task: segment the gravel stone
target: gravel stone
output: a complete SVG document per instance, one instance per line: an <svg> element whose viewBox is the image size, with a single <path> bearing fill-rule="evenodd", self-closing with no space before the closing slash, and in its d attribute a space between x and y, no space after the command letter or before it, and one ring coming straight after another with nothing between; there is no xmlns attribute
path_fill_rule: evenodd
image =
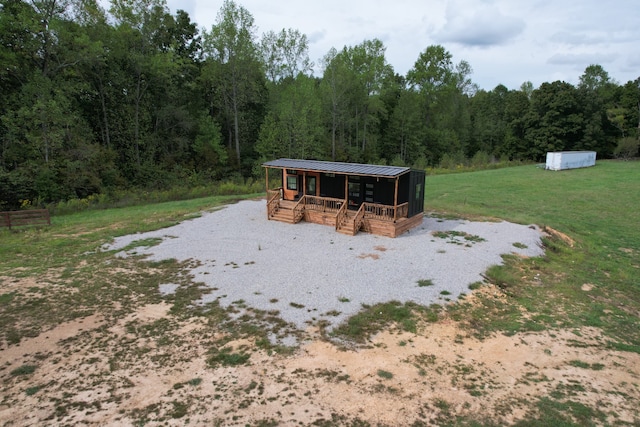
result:
<svg viewBox="0 0 640 427"><path fill-rule="evenodd" d="M204 283L212 289L199 303L205 303L217 300L223 308L242 299L247 306L262 310L278 310L282 319L303 330L319 320L328 321L330 330L361 310L363 304L372 305L396 300L402 303L411 301L421 305L442 304L469 292L469 285L483 280L482 274L491 266L503 263L501 255L513 253L528 257L542 256L541 229L534 225L520 225L507 222L475 222L464 220L446 220L426 215L421 225L396 238L389 238L360 232L355 237L338 234L333 227L303 222L294 225L267 220L265 200L245 200L164 229L120 237L103 249L120 251L117 256L146 255L150 261L173 259L180 261L195 259L202 264L191 271L195 281ZM160 244L150 247L137 247L126 253L121 250L134 241L158 237L163 239ZM436 237L433 233L438 231L466 233L481 238L470 241L461 236ZM433 286L418 286L419 280L431 280Z"/></svg>

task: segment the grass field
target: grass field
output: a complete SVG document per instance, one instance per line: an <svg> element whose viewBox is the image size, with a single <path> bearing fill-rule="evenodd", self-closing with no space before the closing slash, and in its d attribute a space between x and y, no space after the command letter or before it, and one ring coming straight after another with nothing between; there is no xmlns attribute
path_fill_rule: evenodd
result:
<svg viewBox="0 0 640 427"><path fill-rule="evenodd" d="M484 330L505 328L511 331L543 328L549 326L595 326L604 329L611 338L610 345L640 352L640 229L639 225L640 215L640 162L599 161L595 167L568 171L549 171L533 166L525 166L464 174L427 177L426 192L426 211L470 217L498 218L523 224L538 224L564 233L574 241L573 246L557 237L546 239L547 255L543 260L524 260L508 259L508 267L491 269L487 275L509 293L517 304L527 308L528 317L510 307L492 322L477 326ZM589 292L582 290L586 284Z"/></svg>
<svg viewBox="0 0 640 427"><path fill-rule="evenodd" d="M486 280L499 288L506 297L497 300L478 293L475 304L462 299L443 308L390 303L373 306L354 317L350 327L335 332L346 339L367 337L392 323L414 334L421 322L438 322L445 312L472 336L481 340L496 334L512 335L530 331L580 330L590 326L603 332L602 349L640 353L640 190L640 162L599 161L593 168L556 172L529 166L426 177L426 211L443 216L503 220L546 227L550 235L544 239L546 256L528 260L506 255L504 266L489 269ZM249 337L259 348L272 354L289 350L270 346L267 329L281 327L273 313L253 313L251 322L245 315L235 321L224 309L212 304L203 312L189 307L204 292L188 273L188 266L171 260L152 264L136 258L121 259L99 249L117 236L167 227L239 198L217 197L53 216L51 226L0 230L0 351L8 350L65 322L98 313L104 317L104 325L114 325L140 307L165 302L171 305L170 316L147 325L127 324L128 333L139 338L114 341L93 339L102 352L113 346L106 371L98 381L109 382L125 364L136 365L153 353L151 348L139 347L137 341L155 340L161 350L184 339L175 333L186 319L199 318L212 332L196 336L199 344L208 348L210 370L220 365L232 366L249 358L249 347L234 353L225 346L234 339ZM600 425L591 420L600 409L552 395L529 402L539 410L517 425ZM0 366L3 391L19 389L22 380L34 385L20 391L22 397L5 397L0 404L11 405L28 395L44 396L42 390L55 388L52 384L38 384L39 362L45 363L46 353L21 366ZM486 419L458 419L445 401L435 404L446 425L482 425ZM53 420L61 420L79 404L56 400ZM157 288L160 283L181 284L175 295L161 296ZM582 370L599 371L604 365L575 360L572 365ZM397 378L392 368L376 371L375 380L391 381ZM151 408L130 416L143 424L155 409ZM181 402L176 401L173 419L184 413ZM109 338L110 329L103 325L95 334ZM172 389L191 390L181 382ZM139 241L136 245L154 245L155 241ZM111 400L121 399L116 391L111 391ZM64 390L71 396L77 390ZM161 357L171 360L168 352ZM88 358L96 365L98 358ZM425 362L434 357L426 354Z"/></svg>

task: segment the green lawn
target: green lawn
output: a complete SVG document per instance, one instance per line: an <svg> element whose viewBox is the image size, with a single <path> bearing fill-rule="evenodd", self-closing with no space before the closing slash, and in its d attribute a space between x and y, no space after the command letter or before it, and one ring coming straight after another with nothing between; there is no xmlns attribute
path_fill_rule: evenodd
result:
<svg viewBox="0 0 640 427"><path fill-rule="evenodd" d="M523 260L507 259L508 268L493 268L489 273L513 298L514 302L527 308L531 315L527 321L507 307L494 320L495 325L488 324L477 326L481 328L533 329L551 326L597 326L603 328L615 345L640 350L640 334L638 324L640 309L640 162L599 161L595 167L565 171L548 171L535 166L527 166L449 175L428 176L426 184L426 211L470 217L498 218L524 224L536 224L553 228L570 236L575 242L573 248L557 239L546 239L547 253L543 260ZM586 292L581 289L584 284L593 285L593 290ZM530 280L538 274L539 281Z"/></svg>
<svg viewBox="0 0 640 427"><path fill-rule="evenodd" d="M638 247L640 234L637 222L639 217L637 209L640 205L640 162L626 162L600 161L595 167L565 171L548 171L535 166L525 166L477 172L426 177L426 210L448 211L468 215L490 216L525 224L530 223L544 224L563 231L587 242Z"/></svg>

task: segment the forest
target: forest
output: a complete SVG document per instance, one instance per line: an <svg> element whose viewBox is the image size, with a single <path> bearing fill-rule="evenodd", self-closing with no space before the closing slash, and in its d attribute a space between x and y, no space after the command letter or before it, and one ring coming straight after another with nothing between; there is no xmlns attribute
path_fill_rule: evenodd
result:
<svg viewBox="0 0 640 427"><path fill-rule="evenodd" d="M640 135L640 78L624 83L615 82L599 64L588 65L576 86L558 80L535 87L528 81L515 91L501 85L486 91L472 81L472 64L453 58L443 45L426 46L406 75L399 75L385 59L385 46L378 38L331 50L315 65L309 57L307 36L294 28L259 34L251 12L232 0L225 0L211 29L200 29L182 9L171 15L165 0L112 0L107 11L95 0L0 0L0 211L85 198L116 189L158 189L261 176L261 162L282 157L412 166L417 168L450 167L471 162L520 161L542 162L547 151L595 150L600 158L630 158L637 155Z"/></svg>

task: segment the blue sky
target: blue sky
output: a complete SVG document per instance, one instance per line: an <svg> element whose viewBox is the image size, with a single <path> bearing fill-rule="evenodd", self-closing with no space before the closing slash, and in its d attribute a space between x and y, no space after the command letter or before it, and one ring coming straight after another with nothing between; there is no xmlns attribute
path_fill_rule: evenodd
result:
<svg viewBox="0 0 640 427"><path fill-rule="evenodd" d="M640 2L633 0L615 0L606 2L601 0L400 0L325 0L321 2L298 0L235 0L253 15L259 36L270 30L296 29L307 35L310 42L310 59L316 63L333 47L339 50L346 46L354 46L365 40L379 38L386 47L386 58L398 74L405 74L412 67L419 55L429 45L440 44L453 55L454 64L465 59L473 68L472 80L487 91L500 84L516 90L524 81L531 81L536 88L542 83L560 80L575 84L589 64L600 64L611 78L623 84L640 76ZM222 5L222 0L168 0L167 4L173 13L179 8L185 10L199 27L210 29Z"/></svg>

